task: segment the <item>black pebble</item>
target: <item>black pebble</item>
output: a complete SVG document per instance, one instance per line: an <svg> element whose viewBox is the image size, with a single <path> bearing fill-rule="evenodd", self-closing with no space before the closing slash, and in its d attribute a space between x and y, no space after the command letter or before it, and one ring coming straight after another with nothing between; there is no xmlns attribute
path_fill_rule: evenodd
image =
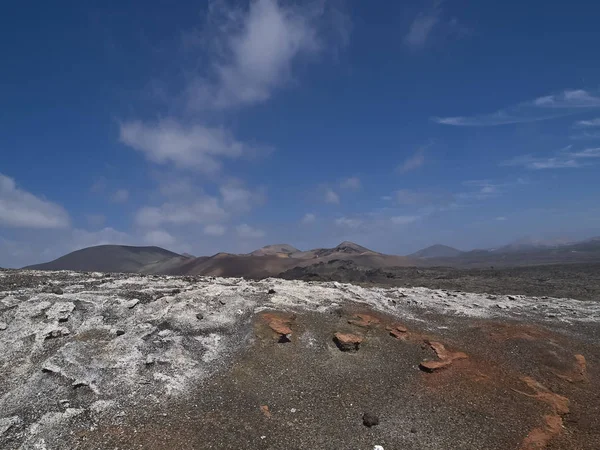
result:
<svg viewBox="0 0 600 450"><path fill-rule="evenodd" d="M363 416L363 424L368 427L371 427L379 424L379 419L376 415L369 413L364 413Z"/></svg>

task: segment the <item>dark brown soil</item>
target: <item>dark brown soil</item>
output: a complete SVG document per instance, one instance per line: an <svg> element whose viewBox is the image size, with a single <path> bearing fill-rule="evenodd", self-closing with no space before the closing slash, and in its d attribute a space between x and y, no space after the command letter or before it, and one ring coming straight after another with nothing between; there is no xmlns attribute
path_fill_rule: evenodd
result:
<svg viewBox="0 0 600 450"><path fill-rule="evenodd" d="M503 323L430 315L427 322L403 322L408 331L394 338L386 328L398 325L397 320L372 311L357 310L353 308L325 314L299 312L288 322L292 331L290 342L279 343L279 334L269 327L272 315L265 320L260 315L255 319L252 345L236 357L230 366L189 391L184 398L126 412L121 421L110 426L100 425L93 430L75 429L69 448L87 449L108 448L133 449L372 449L378 444L386 450L435 449L600 449L600 347L597 343L597 326L584 330L549 330L535 324ZM331 339L336 332L357 334L364 338L357 352L341 352ZM418 368L421 362L443 358L447 354L466 353L467 358L457 359L442 370L428 374ZM362 423L365 413L377 416L379 423L368 428ZM357 312L367 313L373 320L354 321ZM587 364L583 372L575 355L583 355Z"/></svg>

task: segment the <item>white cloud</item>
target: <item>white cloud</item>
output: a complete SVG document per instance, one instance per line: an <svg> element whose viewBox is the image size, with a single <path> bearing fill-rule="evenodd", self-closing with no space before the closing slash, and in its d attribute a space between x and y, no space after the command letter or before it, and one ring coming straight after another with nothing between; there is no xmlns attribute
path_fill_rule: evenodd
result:
<svg viewBox="0 0 600 450"><path fill-rule="evenodd" d="M166 231L162 230L152 230L147 232L144 236L144 240L146 244L157 246L166 246L173 245L176 241L175 237Z"/></svg>
<svg viewBox="0 0 600 450"><path fill-rule="evenodd" d="M421 218L419 216L409 215L403 215L401 216L395 216L390 218L391 222L395 225L406 225L415 222Z"/></svg>
<svg viewBox="0 0 600 450"><path fill-rule="evenodd" d="M459 23L458 19L454 18L445 18L442 6L445 0L434 0L432 6L426 10L421 12L415 17L410 26L408 31L403 40L404 44L412 50L420 50L427 46L433 39L440 40L454 36L455 37L468 35L471 31Z"/></svg>
<svg viewBox="0 0 600 450"><path fill-rule="evenodd" d="M325 203L335 204L339 204L340 200L339 196L336 192L329 188L327 188L325 192L324 199Z"/></svg>
<svg viewBox="0 0 600 450"><path fill-rule="evenodd" d="M395 192L393 198L398 204L405 205L411 205L420 203L424 202L427 198L427 194L406 189L402 189Z"/></svg>
<svg viewBox="0 0 600 450"><path fill-rule="evenodd" d="M111 200L116 203L124 203L128 201L129 197L129 191L125 189L120 189L116 191L115 192L112 197Z"/></svg>
<svg viewBox="0 0 600 450"><path fill-rule="evenodd" d="M335 224L342 227L353 228L357 228L361 226L363 222L362 220L358 219L349 218L345 217L342 217L335 220Z"/></svg>
<svg viewBox="0 0 600 450"><path fill-rule="evenodd" d="M135 221L138 226L151 228L158 227L164 224L182 225L191 224L205 224L223 221L228 216L226 212L221 206L217 198L205 195L201 195L192 202L188 203L166 202L159 206L147 206L138 210L136 214Z"/></svg>
<svg viewBox="0 0 600 450"><path fill-rule="evenodd" d="M252 239L257 238L261 238L265 236L265 232L261 230L252 227L246 224L242 224L236 227L237 234L242 238L248 238Z"/></svg>
<svg viewBox="0 0 600 450"><path fill-rule="evenodd" d="M143 153L150 161L160 164L173 163L178 169L189 169L208 174L218 172L221 167L221 159L226 158L234 159L239 157L246 152L256 150L235 139L230 132L223 128L207 127L199 124L184 126L172 119L167 119L151 125L136 121L121 124L120 131L120 141L125 144Z"/></svg>
<svg viewBox="0 0 600 450"><path fill-rule="evenodd" d="M512 159L503 162L501 166L520 166L534 170L570 168L580 168L588 166L592 164L591 159L600 158L600 148L588 148L578 151L560 152L552 156L537 157L530 155L526 155L518 156Z"/></svg>
<svg viewBox="0 0 600 450"><path fill-rule="evenodd" d="M435 117L431 119L438 123L456 126L491 126L539 121L560 117L577 113L587 109L600 109L600 97L597 93L593 93L583 90L566 90L557 94L545 96L488 114L469 116L443 117Z"/></svg>
<svg viewBox="0 0 600 450"><path fill-rule="evenodd" d="M236 213L246 212L253 208L255 205L263 203L265 200L265 194L263 190L252 191L246 188L239 182L231 182L231 183L223 185L219 188L223 201L224 207L229 211Z"/></svg>
<svg viewBox="0 0 600 450"><path fill-rule="evenodd" d="M40 198L17 187L14 179L0 173L0 226L23 228L38 228L36 229L48 228L52 229L68 227L70 222L69 216L65 209L57 204Z"/></svg>
<svg viewBox="0 0 600 450"><path fill-rule="evenodd" d="M419 49L424 47L428 40L435 26L439 24L441 19L441 10L438 2L432 9L426 12L421 12L416 16L411 25L407 34L404 38L404 44L413 49Z"/></svg>
<svg viewBox="0 0 600 450"><path fill-rule="evenodd" d="M428 145L420 147L412 156L408 158L401 164L397 167L397 172L401 173L405 173L419 168L425 163L425 150L429 147L429 143Z"/></svg>
<svg viewBox="0 0 600 450"><path fill-rule="evenodd" d="M311 224L315 222L316 220L316 215L313 213L306 213L303 217L301 221L302 224Z"/></svg>
<svg viewBox="0 0 600 450"><path fill-rule="evenodd" d="M498 216L500 217L496 217L495 220L498 221L506 221L507 219L507 218L503 216Z"/></svg>
<svg viewBox="0 0 600 450"><path fill-rule="evenodd" d="M600 127L600 118L594 118L596 119L587 120L583 120L575 122L574 126L578 128Z"/></svg>
<svg viewBox="0 0 600 450"><path fill-rule="evenodd" d="M85 216L88 223L90 227L97 228L103 226L106 221L106 217L104 215L100 214L89 214Z"/></svg>
<svg viewBox="0 0 600 450"><path fill-rule="evenodd" d="M206 225L203 230L204 234L211 236L220 236L224 235L226 231L226 227L222 225L216 224L209 224L211 225Z"/></svg>
<svg viewBox="0 0 600 450"><path fill-rule="evenodd" d="M291 78L292 66L301 56L318 54L324 47L329 37L328 45L334 46L336 41L347 42L348 20L337 20L344 17L341 11L331 8L324 1L301 6L272 0L257 0L250 2L249 10L233 9L222 4L212 10L209 21L218 25L210 34L211 43L218 59L211 65L208 75L198 77L189 85L188 94L190 106L197 109L217 108L222 109L262 102L270 98L274 90L286 84Z"/></svg>
<svg viewBox="0 0 600 450"><path fill-rule="evenodd" d="M362 186L361 184L361 180L357 177L350 177L345 179L340 182L340 188L350 190L360 190Z"/></svg>

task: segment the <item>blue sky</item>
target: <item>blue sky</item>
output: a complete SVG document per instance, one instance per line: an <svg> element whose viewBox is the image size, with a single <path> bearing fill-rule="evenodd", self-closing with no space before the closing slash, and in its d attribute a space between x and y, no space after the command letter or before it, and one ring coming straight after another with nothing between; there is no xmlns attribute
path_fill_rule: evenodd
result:
<svg viewBox="0 0 600 450"><path fill-rule="evenodd" d="M578 238L600 234L600 61L597 56L599 6L591 2L515 2L419 1L399 2L258 0L249 2L162 2L152 1L39 3L36 8L13 2L0 13L0 102L0 266L16 266L52 259L76 248L103 243L154 245L204 256L218 251L245 252L266 244L284 242L306 249L352 240L379 251L404 254L437 242L465 249L492 247L526 236Z"/></svg>

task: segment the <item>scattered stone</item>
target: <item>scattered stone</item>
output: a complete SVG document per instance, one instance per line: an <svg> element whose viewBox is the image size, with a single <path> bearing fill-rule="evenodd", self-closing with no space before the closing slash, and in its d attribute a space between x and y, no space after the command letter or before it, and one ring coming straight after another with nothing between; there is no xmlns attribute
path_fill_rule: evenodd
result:
<svg viewBox="0 0 600 450"><path fill-rule="evenodd" d="M46 312L46 317L48 320L62 322L67 322L72 312L75 308L75 304L71 302L55 302Z"/></svg>
<svg viewBox="0 0 600 450"><path fill-rule="evenodd" d="M517 297L510 295L506 297L509 298L507 299L513 301L517 300Z"/></svg>
<svg viewBox="0 0 600 450"><path fill-rule="evenodd" d="M271 418L271 413L269 409L268 405L261 405L260 408L261 411L265 417L270 418Z"/></svg>
<svg viewBox="0 0 600 450"><path fill-rule="evenodd" d="M225 300L221 299L220 298L219 302L221 305L225 305L226 304Z"/></svg>
<svg viewBox="0 0 600 450"><path fill-rule="evenodd" d="M410 433L414 433L413 434L417 433L417 431L416 427L412 427L410 430Z"/></svg>
<svg viewBox="0 0 600 450"><path fill-rule="evenodd" d="M204 319L204 315L202 313L198 313L197 312L196 317L198 320L202 320Z"/></svg>
<svg viewBox="0 0 600 450"><path fill-rule="evenodd" d="M276 292L275 290L271 288L271 289L268 290L268 294L271 295L276 293Z"/></svg>
<svg viewBox="0 0 600 450"><path fill-rule="evenodd" d="M10 416L12 417L0 418L0 436L1 436L7 432L8 430L14 426L21 424L22 422L21 418L18 416Z"/></svg>
<svg viewBox="0 0 600 450"><path fill-rule="evenodd" d="M336 332L333 339L336 345L340 350L345 352L352 351L358 351L359 347L363 340L363 337L356 335Z"/></svg>
<svg viewBox="0 0 600 450"><path fill-rule="evenodd" d="M139 299L135 298L134 299L124 302L124 304L128 309L132 309L139 303Z"/></svg>
<svg viewBox="0 0 600 450"><path fill-rule="evenodd" d="M151 365L155 363L155 358L153 356L149 355L148 355L145 361L145 365Z"/></svg>
<svg viewBox="0 0 600 450"><path fill-rule="evenodd" d="M47 339L51 339L66 336L70 334L70 332L68 328L64 327L58 327L56 328L51 329L45 334L44 338Z"/></svg>
<svg viewBox="0 0 600 450"><path fill-rule="evenodd" d="M121 336L125 334L125 331L121 329L117 329L114 331L117 336Z"/></svg>
<svg viewBox="0 0 600 450"><path fill-rule="evenodd" d="M292 333L292 329L290 327L293 318L280 316L276 314L268 313L262 316L264 320L266 320L268 325L270 329L276 333L279 337L278 341L281 343L285 343L290 342L290 338Z"/></svg>
<svg viewBox="0 0 600 450"><path fill-rule="evenodd" d="M60 287L56 286L53 286L51 289L51 293L58 295L63 295L63 291Z"/></svg>
<svg viewBox="0 0 600 450"><path fill-rule="evenodd" d="M407 335L407 328L402 325L398 324L390 326L386 327L386 328L390 333L390 335L398 339L406 339Z"/></svg>
<svg viewBox="0 0 600 450"><path fill-rule="evenodd" d="M366 426L370 428L370 427L375 426L379 424L379 419L376 415L366 412L368 413L364 413L362 418L363 420L363 424Z"/></svg>
<svg viewBox="0 0 600 450"><path fill-rule="evenodd" d="M374 450L384 450L384 447L380 445L375 445L373 449Z"/></svg>
<svg viewBox="0 0 600 450"><path fill-rule="evenodd" d="M6 330L7 328L7 324L4 322L0 322L0 331Z"/></svg>
<svg viewBox="0 0 600 450"><path fill-rule="evenodd" d="M452 364L452 361L448 360L443 360L441 361L425 361L420 363L419 366L420 369L425 372L432 373L446 368Z"/></svg>
<svg viewBox="0 0 600 450"><path fill-rule="evenodd" d="M171 295L176 295L181 293L181 289L177 288L171 291Z"/></svg>
<svg viewBox="0 0 600 450"><path fill-rule="evenodd" d="M63 399L61 400L59 400L60 405L65 408L69 408L70 407L70 403L69 400Z"/></svg>
<svg viewBox="0 0 600 450"><path fill-rule="evenodd" d="M428 346L432 348L440 360L438 361L424 361L419 364L419 368L423 371L430 373L444 369L450 366L454 361L469 358L464 352L452 352L447 350L444 345L439 342L431 341L424 341Z"/></svg>

